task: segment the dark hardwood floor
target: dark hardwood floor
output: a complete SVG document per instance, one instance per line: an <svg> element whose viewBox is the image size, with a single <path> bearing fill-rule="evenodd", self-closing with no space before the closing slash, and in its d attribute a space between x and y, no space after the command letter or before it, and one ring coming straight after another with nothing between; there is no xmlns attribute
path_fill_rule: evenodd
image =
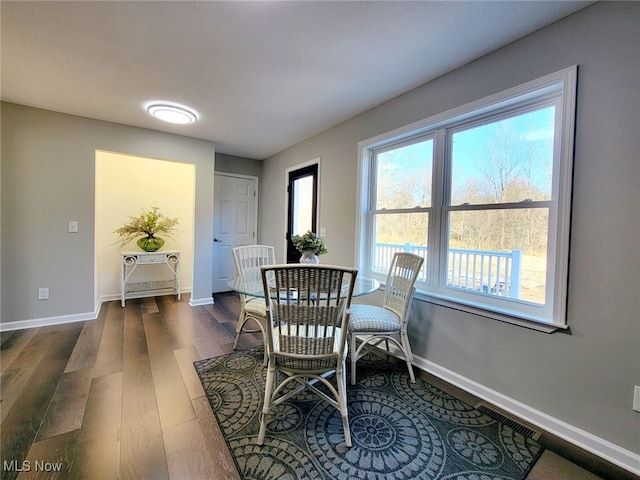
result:
<svg viewBox="0 0 640 480"><path fill-rule="evenodd" d="M117 300L103 304L98 320L1 333L0 412L2 479L181 479L239 479L236 469L192 365L194 361L232 352L239 307L238 297L233 294L218 294L215 305L189 307L187 294L179 302L173 296L128 300L124 309ZM551 451L546 451L528 476L528 480L593 480L599 478ZM261 343L260 338L245 334L238 348L246 349Z"/></svg>

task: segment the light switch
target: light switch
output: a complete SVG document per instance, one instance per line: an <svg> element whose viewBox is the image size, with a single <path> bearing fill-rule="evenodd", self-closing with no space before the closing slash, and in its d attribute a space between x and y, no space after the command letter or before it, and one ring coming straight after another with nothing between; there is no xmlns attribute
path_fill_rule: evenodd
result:
<svg viewBox="0 0 640 480"><path fill-rule="evenodd" d="M325 238L327 234L326 227L320 227L319 237L324 238Z"/></svg>
<svg viewBox="0 0 640 480"><path fill-rule="evenodd" d="M71 233L78 233L78 222L76 221L69 221L68 224L68 232Z"/></svg>

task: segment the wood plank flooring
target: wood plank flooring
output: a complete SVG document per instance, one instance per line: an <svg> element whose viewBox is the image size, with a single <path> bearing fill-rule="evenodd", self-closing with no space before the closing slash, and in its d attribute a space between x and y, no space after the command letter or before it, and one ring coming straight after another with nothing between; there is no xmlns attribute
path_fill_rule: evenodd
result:
<svg viewBox="0 0 640 480"><path fill-rule="evenodd" d="M128 300L124 309L117 300L104 304L98 318L93 321L1 333L0 417L1 423L0 478L5 479L154 479L192 480L205 479L236 480L239 476L192 365L194 361L232 352L240 301L235 294L216 294L216 305L189 307L187 294L179 302L172 296ZM599 473L599 477L564 459L559 446L560 454L546 451L526 480L572 480L623 479L624 472ZM238 348L248 349L262 342L258 336L244 335Z"/></svg>

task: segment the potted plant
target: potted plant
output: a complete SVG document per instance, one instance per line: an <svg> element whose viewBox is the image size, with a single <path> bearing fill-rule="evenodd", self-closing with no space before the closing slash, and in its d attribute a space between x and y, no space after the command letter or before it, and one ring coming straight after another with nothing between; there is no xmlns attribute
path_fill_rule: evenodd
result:
<svg viewBox="0 0 640 480"><path fill-rule="evenodd" d="M180 221L176 218L168 218L158 211L158 207L153 207L149 212L142 209L142 213L136 217L129 217L131 221L114 231L119 237L119 242L121 247L136 238L140 237L136 243L143 251L154 252L161 248L165 244L165 239L155 236L160 233L172 238L177 226Z"/></svg>
<svg viewBox="0 0 640 480"><path fill-rule="evenodd" d="M328 253L324 239L319 237L313 231L308 231L302 235L293 235L291 239L294 246L301 254L300 263L312 263L316 264L319 263L318 255Z"/></svg>

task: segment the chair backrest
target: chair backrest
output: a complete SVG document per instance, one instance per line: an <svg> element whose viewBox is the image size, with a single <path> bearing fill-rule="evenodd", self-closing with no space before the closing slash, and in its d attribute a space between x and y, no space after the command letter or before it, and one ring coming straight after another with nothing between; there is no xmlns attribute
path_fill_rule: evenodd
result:
<svg viewBox="0 0 640 480"><path fill-rule="evenodd" d="M275 251L273 246L265 245L247 245L243 246L237 246L232 248L232 253L234 260L235 267L237 276L247 273L254 272L259 275L260 267L264 265L271 265L275 264Z"/></svg>
<svg viewBox="0 0 640 480"><path fill-rule="evenodd" d="M397 314L400 318L402 322L406 322L408 315L412 298L415 291L415 282L420 271L424 259L420 256L405 252L398 252L394 254L387 276L383 306Z"/></svg>
<svg viewBox="0 0 640 480"><path fill-rule="evenodd" d="M260 267L264 265L271 265L275 264L275 250L273 246L265 245L245 245L243 246L237 246L232 248L232 254L234 261L236 275L250 274L255 275L257 283L260 281ZM248 299L246 295L240 293L240 299L244 304Z"/></svg>
<svg viewBox="0 0 640 480"><path fill-rule="evenodd" d="M345 352L349 310L357 273L356 269L332 266L305 264L289 264L287 265L265 266L261 268L268 314L267 331L267 350L279 366L301 368L311 371L320 371L331 367Z"/></svg>

